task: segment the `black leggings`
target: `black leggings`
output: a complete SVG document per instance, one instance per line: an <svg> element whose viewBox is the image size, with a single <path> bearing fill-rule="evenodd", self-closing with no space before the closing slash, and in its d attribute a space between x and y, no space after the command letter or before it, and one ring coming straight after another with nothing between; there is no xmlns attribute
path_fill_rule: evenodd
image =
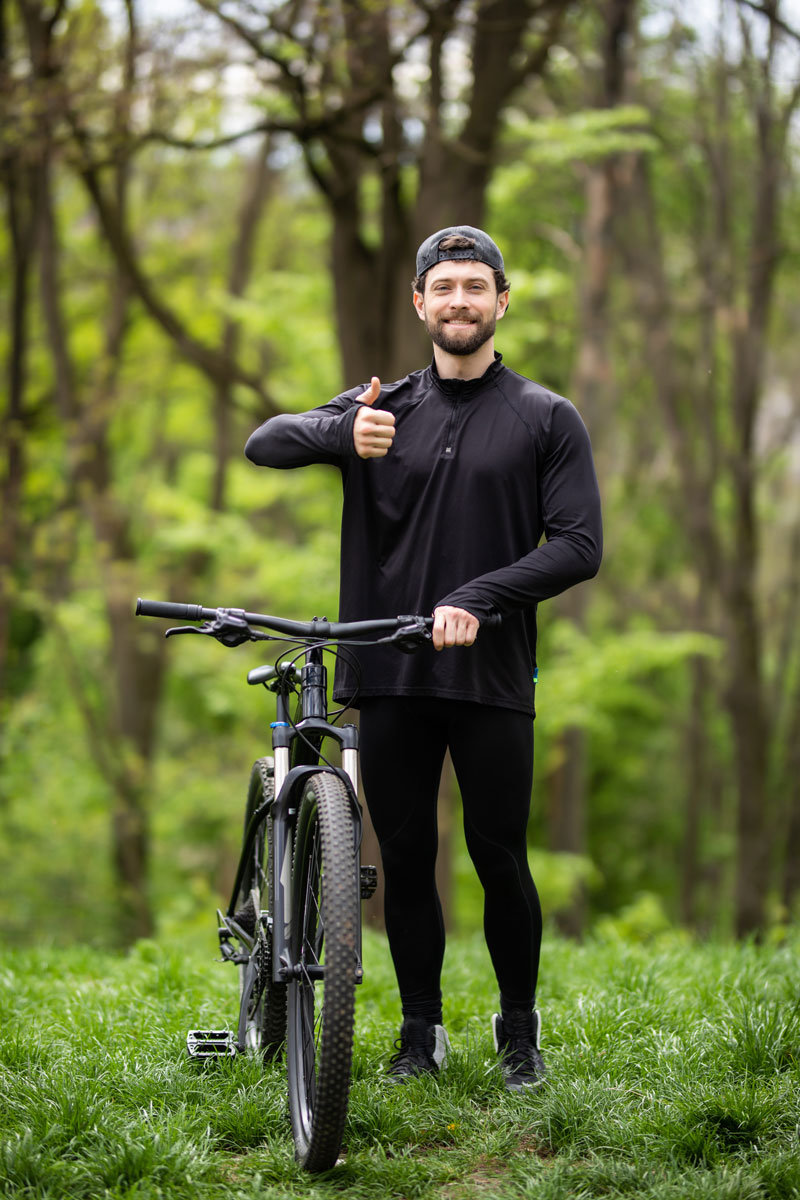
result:
<svg viewBox="0 0 800 1200"><path fill-rule="evenodd" d="M484 930L504 1009L531 1006L535 997L542 929L541 906L528 866L526 836L533 772L533 721L524 713L475 703L431 698L373 697L361 699L361 766L367 804L380 845L384 873L386 926L405 1016L423 1016L433 1023L441 1021L441 972L445 943L444 923L434 875L437 846L437 796L445 753L449 747L462 797L466 843L484 891Z"/></svg>

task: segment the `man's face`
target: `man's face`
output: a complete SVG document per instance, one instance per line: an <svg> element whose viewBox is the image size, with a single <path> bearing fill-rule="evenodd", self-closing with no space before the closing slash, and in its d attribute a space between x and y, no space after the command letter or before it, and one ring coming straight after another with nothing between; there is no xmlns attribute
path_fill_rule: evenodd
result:
<svg viewBox="0 0 800 1200"><path fill-rule="evenodd" d="M414 304L434 344L450 354L464 356L476 353L494 334L497 320L503 316L508 303L508 292L497 293L493 271L487 264L470 261L446 261L437 264L428 271L424 284L424 294L414 292Z"/></svg>

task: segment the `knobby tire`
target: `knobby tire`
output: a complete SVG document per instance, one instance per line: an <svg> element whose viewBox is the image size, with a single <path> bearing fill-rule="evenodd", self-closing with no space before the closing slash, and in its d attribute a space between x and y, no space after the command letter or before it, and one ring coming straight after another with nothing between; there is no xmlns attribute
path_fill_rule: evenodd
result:
<svg viewBox="0 0 800 1200"><path fill-rule="evenodd" d="M260 910L273 911L273 880L269 853L272 840L272 819L269 814L259 827L239 890L236 907L237 913L252 913L252 927L256 940L248 964L240 966L240 1002L238 1040L240 1049L261 1053L265 1061L278 1057L285 1042L286 1022L286 984L274 982L271 977L271 937L269 931L259 927ZM254 764L250 779L244 829L246 834L253 813L265 802L274 798L273 762L271 758L261 758Z"/></svg>
<svg viewBox="0 0 800 1200"><path fill-rule="evenodd" d="M357 874L356 825L350 798L344 782L336 776L323 773L311 777L305 789L296 825L292 888L291 958L302 970L288 985L287 1054L290 1109L297 1159L307 1171L323 1171L335 1165L341 1147L350 1086L360 911ZM324 981L308 971L324 965Z"/></svg>

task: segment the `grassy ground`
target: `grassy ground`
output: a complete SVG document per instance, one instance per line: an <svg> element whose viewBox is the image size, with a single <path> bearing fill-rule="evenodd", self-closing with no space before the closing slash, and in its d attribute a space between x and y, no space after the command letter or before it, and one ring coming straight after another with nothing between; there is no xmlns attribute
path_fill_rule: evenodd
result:
<svg viewBox="0 0 800 1200"><path fill-rule="evenodd" d="M448 951L445 1018L456 1053L444 1077L393 1088L378 1074L399 1024L392 974L384 942L374 935L366 943L368 979L360 990L355 1068L343 1164L325 1176L307 1177L294 1166L282 1070L242 1060L200 1073L183 1059L185 1029L233 1022L234 969L213 961L213 944L144 943L125 959L80 950L5 954L0 960L0 1195L19 1197L153 1198L358 1197L530 1198L594 1197L735 1199L800 1197L800 939L777 949L727 945L696 946L674 937L646 947L599 939L578 947L551 939L545 946L541 1003L550 1081L540 1092L522 1098L505 1094L493 1061L488 1022L496 1000L490 968L480 939L452 943Z"/></svg>

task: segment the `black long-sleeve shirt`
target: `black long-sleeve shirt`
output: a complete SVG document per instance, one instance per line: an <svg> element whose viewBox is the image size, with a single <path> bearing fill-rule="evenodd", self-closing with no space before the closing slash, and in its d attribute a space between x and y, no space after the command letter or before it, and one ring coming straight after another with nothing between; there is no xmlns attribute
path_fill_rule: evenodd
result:
<svg viewBox="0 0 800 1200"><path fill-rule="evenodd" d="M430 695L477 702L533 712L536 641L536 604L597 573L602 551L600 501L588 434L573 404L505 367L499 355L480 379L464 381L439 378L434 364L383 387L375 407L394 413L397 433L386 457L362 460L354 451L353 424L366 384L343 393L327 404L304 414L274 416L249 437L245 453L256 464L280 468L327 462L339 468L343 480L340 621L416 613L428 615L441 603L464 608L482 620L494 611L504 616L501 628L481 629L473 647L435 651L429 645L410 657L386 646L353 649L362 667L361 695ZM340 660L333 695L346 702L356 689L353 671Z"/></svg>

